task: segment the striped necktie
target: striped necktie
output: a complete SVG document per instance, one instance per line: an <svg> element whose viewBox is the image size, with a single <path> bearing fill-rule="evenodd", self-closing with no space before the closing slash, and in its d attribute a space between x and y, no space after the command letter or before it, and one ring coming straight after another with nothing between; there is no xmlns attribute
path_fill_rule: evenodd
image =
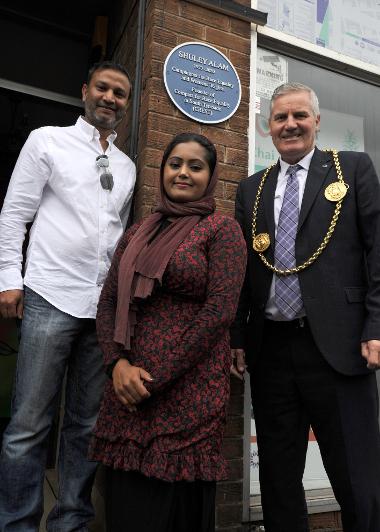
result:
<svg viewBox="0 0 380 532"><path fill-rule="evenodd" d="M280 269L289 269L296 266L295 253L295 240L297 231L299 215L299 188L297 176L297 171L302 167L299 165L293 165L288 168L287 173L288 177L283 201L280 213L276 236L275 247L275 266ZM275 299L276 305L283 316L289 320L293 320L303 307L301 292L297 273L286 276L276 276L275 281Z"/></svg>

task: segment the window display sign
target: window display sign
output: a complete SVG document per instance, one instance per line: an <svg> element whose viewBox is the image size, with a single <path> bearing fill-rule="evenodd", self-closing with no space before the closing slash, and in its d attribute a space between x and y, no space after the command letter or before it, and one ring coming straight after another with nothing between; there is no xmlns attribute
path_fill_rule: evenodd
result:
<svg viewBox="0 0 380 532"><path fill-rule="evenodd" d="M167 57L164 66L164 80L166 89L173 103L186 115L196 121L204 123L219 123L227 120L235 113L240 103L241 95L241 84L235 68L226 56L214 47L200 42L188 42L178 46L171 51Z"/></svg>
<svg viewBox="0 0 380 532"><path fill-rule="evenodd" d="M380 11L380 2L373 0L258 0L257 9L268 13L268 27L272 28L326 48L333 50L368 63L380 66L380 31L379 27Z"/></svg>
<svg viewBox="0 0 380 532"><path fill-rule="evenodd" d="M256 96L270 100L275 88L280 85L288 81L288 63L286 59L277 54L263 50L257 50L256 85Z"/></svg>

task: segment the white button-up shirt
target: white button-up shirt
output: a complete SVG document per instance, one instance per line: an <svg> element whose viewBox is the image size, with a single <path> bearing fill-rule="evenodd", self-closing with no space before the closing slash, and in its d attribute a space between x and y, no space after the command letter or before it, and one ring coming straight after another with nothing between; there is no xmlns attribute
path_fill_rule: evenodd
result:
<svg viewBox="0 0 380 532"><path fill-rule="evenodd" d="M278 222L283 201L288 177L287 175L287 171L290 165L280 158L280 170L278 176L274 202L274 211L275 233L277 233ZM301 209L302 202L309 168L314 151L314 149L298 162L301 167L297 172L297 176L299 188L299 212ZM269 296L265 311L266 318L278 321L286 321L287 319L280 312L277 307L275 300L275 275L273 275ZM298 317L305 316L305 312L303 308L297 316Z"/></svg>
<svg viewBox="0 0 380 532"><path fill-rule="evenodd" d="M113 174L114 184L112 191L102 189L99 177L103 170L96 165L96 157L103 154L98 131L81 117L73 127L45 127L32 131L21 152L13 172L0 217L0 291L23 288L22 269L22 247L28 222L34 221L30 232L24 283L58 309L78 318L95 318L98 299L117 243L123 232L123 225L128 217L136 175L135 167L131 160L113 144L117 133L112 133L108 138L108 147L105 153L109 159L109 171Z"/></svg>

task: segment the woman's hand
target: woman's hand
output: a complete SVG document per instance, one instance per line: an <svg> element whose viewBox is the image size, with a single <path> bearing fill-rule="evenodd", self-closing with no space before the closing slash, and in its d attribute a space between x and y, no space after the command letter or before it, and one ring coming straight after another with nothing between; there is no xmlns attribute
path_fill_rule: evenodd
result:
<svg viewBox="0 0 380 532"><path fill-rule="evenodd" d="M139 367L131 365L126 359L120 359L116 364L112 372L113 384L116 395L123 405L125 405L131 412L136 411L136 405L151 395L144 385L144 381L152 382L154 380L149 373L143 369Z"/></svg>

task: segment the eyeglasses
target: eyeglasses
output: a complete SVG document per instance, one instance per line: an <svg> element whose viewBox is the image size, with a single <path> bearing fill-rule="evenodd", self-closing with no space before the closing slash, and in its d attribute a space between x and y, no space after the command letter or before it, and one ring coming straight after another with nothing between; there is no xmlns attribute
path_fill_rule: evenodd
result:
<svg viewBox="0 0 380 532"><path fill-rule="evenodd" d="M114 181L113 176L109 169L109 160L107 155L102 154L96 157L96 163L97 167L103 170L104 169L103 173L100 176L100 182L103 189L111 191L114 185Z"/></svg>

